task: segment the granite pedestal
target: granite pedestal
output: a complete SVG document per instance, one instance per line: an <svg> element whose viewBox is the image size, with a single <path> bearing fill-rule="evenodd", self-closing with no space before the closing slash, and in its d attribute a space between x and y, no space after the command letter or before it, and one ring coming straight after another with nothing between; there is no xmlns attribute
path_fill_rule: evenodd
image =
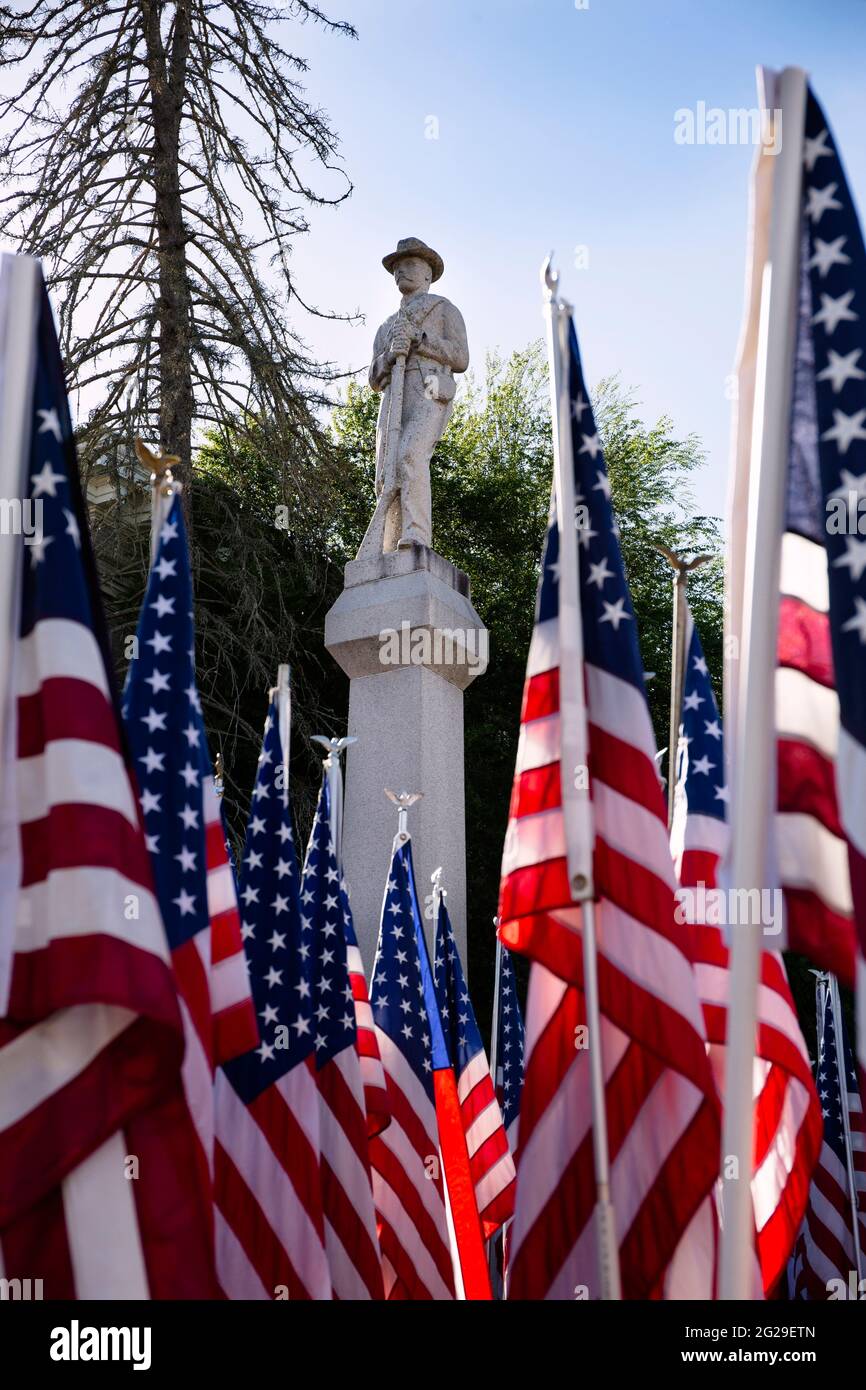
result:
<svg viewBox="0 0 866 1390"><path fill-rule="evenodd" d="M345 588L325 618L325 646L350 679L348 732L359 740L348 748L343 831L343 860L361 952L368 975L372 966L393 837L397 829L397 812L383 790L424 793L408 814L420 907L431 890L431 873L441 865L448 909L465 964L466 956L466 901L463 691L487 666L487 633L471 602L468 577L431 549L416 544L370 560L350 562L345 569Z"/></svg>

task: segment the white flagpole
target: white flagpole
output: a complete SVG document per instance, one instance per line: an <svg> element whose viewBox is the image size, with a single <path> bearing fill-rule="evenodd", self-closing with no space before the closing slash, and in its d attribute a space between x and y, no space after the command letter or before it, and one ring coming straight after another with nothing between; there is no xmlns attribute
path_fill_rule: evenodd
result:
<svg viewBox="0 0 866 1390"><path fill-rule="evenodd" d="M276 700L278 725L282 754L283 806L287 807L289 803L289 771L291 724L291 699L290 668L288 664L283 663L278 666L277 684L270 691L270 700Z"/></svg>
<svg viewBox="0 0 866 1390"><path fill-rule="evenodd" d="M498 1099L498 1065L500 1018L500 999L503 947L497 933L495 941L494 995L491 1027L490 1068L495 1093ZM501 1228L488 1241L488 1264L492 1289L496 1294L498 1282L497 1259L496 1250L505 1229ZM493 917L494 929L498 929L499 918Z"/></svg>
<svg viewBox="0 0 866 1390"><path fill-rule="evenodd" d="M609 1302L621 1299L620 1269L613 1207L610 1196L610 1174L598 985L593 869L594 826L588 784L588 742L579 579L570 399L567 374L570 307L557 299L558 275L552 272L550 256L542 266L542 281L545 291L554 452L554 481L559 533L559 596L561 789L569 880L573 899L582 905L581 931L584 972L584 992L589 1042L588 1055L591 1084L593 1150L597 1200L595 1218L600 1298Z"/></svg>
<svg viewBox="0 0 866 1390"><path fill-rule="evenodd" d="M155 561L158 548L161 529L170 511L174 498L182 493L183 484L174 478L173 467L179 463L177 456L157 454L148 449L138 437L134 445L137 458L142 465L150 469L151 504L150 564L151 568Z"/></svg>
<svg viewBox="0 0 866 1390"><path fill-rule="evenodd" d="M763 276L751 461L751 485L735 742L731 856L727 882L736 889L758 889L767 883L770 858L770 829L775 803L774 701L780 554L789 445L792 384L799 288L800 208L806 77L800 69L786 69L779 80L773 107L781 110L783 135L776 159L769 249ZM733 935L725 1085L725 1113L722 1151L723 1219L720 1265L720 1298L728 1300L750 1299L753 1255L753 1214L751 1188L753 1136L753 1071L761 931L759 925L738 927Z"/></svg>
<svg viewBox="0 0 866 1390"><path fill-rule="evenodd" d="M26 473L28 460L36 360L36 330L41 274L41 263L35 258L3 255L0 268L0 496L8 500L19 499L25 521ZM17 705L15 676L20 616L21 551L30 552L19 536L0 537L0 863L4 872L0 873L0 1017L7 1009L21 873L19 824L16 785Z"/></svg>
<svg viewBox="0 0 866 1390"><path fill-rule="evenodd" d="M497 1072L499 1047L500 997L503 947L497 934L495 942L494 996L491 1031L490 1068L495 1089L497 1085ZM494 926L498 927L498 918L494 917Z"/></svg>
<svg viewBox="0 0 866 1390"><path fill-rule="evenodd" d="M810 972L816 976L816 1055L819 1060L823 1047L824 1025L824 1019L826 1003L826 994L830 977L829 973L814 970Z"/></svg>
<svg viewBox="0 0 866 1390"><path fill-rule="evenodd" d="M840 1099L842 1115L842 1126L849 1191L853 1243L858 1291L863 1277L863 1264L860 1241L860 1225L858 1209L858 1198L855 1178L848 1097L848 1081L846 1069L842 1012L837 976L830 974L828 984L836 1047L837 1069L840 1079Z"/></svg>
<svg viewBox="0 0 866 1390"><path fill-rule="evenodd" d="M341 874L343 870L342 859L343 791L343 780L341 762L341 755L346 748L358 740L353 736L335 738L322 735L314 735L311 740L327 750L327 756L322 762L328 776L331 832L337 866Z"/></svg>
<svg viewBox="0 0 866 1390"><path fill-rule="evenodd" d="M672 831L678 767L679 737L687 662L686 640L688 610L687 587L689 574L712 558L710 554L701 554L688 561L659 542L653 546L667 561L673 571L673 608L671 662L671 690L669 720L668 772L668 830Z"/></svg>

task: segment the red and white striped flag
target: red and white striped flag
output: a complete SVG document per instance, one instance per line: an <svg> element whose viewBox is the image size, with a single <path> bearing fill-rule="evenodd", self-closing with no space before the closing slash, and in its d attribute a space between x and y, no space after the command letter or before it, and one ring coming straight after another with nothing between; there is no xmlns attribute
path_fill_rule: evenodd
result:
<svg viewBox="0 0 866 1390"><path fill-rule="evenodd" d="M231 1299L330 1300L332 1292L323 1209L321 1147L321 1105L316 1079L316 1023L310 948L303 938L298 892L299 878L287 794L282 784L284 761L276 703L270 704L240 869L243 935L261 1037L260 1045L225 1063L217 1072L215 1170L217 1274L224 1293Z"/></svg>
<svg viewBox="0 0 866 1390"><path fill-rule="evenodd" d="M820 1154L809 1195L808 1208L792 1262L791 1277L793 1297L809 1300L861 1300L866 1290L858 1278L858 1261L854 1246L854 1225L856 1209L861 1271L866 1267L866 1126L852 1048L849 1044L839 1001L831 978L818 981L818 1057L816 1081L821 1099L823 1130ZM846 1111L850 1140L854 1190L853 1203L846 1140Z"/></svg>
<svg viewBox="0 0 866 1390"><path fill-rule="evenodd" d="M385 1074L379 1049L362 960L354 928L346 882L341 881L341 894L343 905L343 928L347 945L349 977L354 1001L357 1035L356 1040L364 1092L368 1137L373 1138L384 1130L390 1121Z"/></svg>
<svg viewBox="0 0 866 1390"><path fill-rule="evenodd" d="M371 1001L378 1043L385 1073L391 1122L383 1133L371 1141L370 1149L386 1298L390 1300L452 1300L455 1286L442 1169L431 1044L433 1024L427 1004L418 933L423 933L411 860L411 844L408 835L397 835L383 901L381 923L371 986Z"/></svg>
<svg viewBox="0 0 866 1390"><path fill-rule="evenodd" d="M180 496L176 489L161 522L124 693L124 716L137 772L144 823L162 914L167 928L186 1031L184 1084L200 1143L200 1176L205 1187L212 1187L214 1128L214 1066L253 1047L258 1035L243 950L233 874L229 861L196 683L191 565Z"/></svg>
<svg viewBox="0 0 866 1390"><path fill-rule="evenodd" d="M368 1121L356 1035L356 1008L350 976L344 926L346 909L331 831L328 776L325 772L317 811L309 840L300 889L302 948L309 952L314 1019L315 1074L321 1102L319 1125L325 1243L334 1298L341 1300L383 1299L384 1293L368 1151Z"/></svg>
<svg viewBox="0 0 866 1390"><path fill-rule="evenodd" d="M515 1190L515 1167L502 1112L466 983L456 941L445 904L441 901L437 915L434 966L435 991L444 1039L455 1081L478 1215L485 1240L494 1235L513 1215Z"/></svg>
<svg viewBox="0 0 866 1390"><path fill-rule="evenodd" d="M738 738L737 713L748 672L772 668L765 685L773 697L748 713L753 738L776 748L765 814L768 844L764 881L784 890L785 932L781 944L803 954L850 986L860 979L861 1021L866 1020L866 886L866 814L862 793L866 737L866 661L862 623L863 567L857 530L866 447L862 422L866 385L862 359L866 343L866 254L855 205L826 119L804 76L790 69L780 76L763 70L765 106L772 112L789 92L792 103L783 116L793 177L787 215L779 204L782 165L774 147L758 155L753 179L746 309L737 366L738 382L726 579L729 611L726 722ZM762 381L770 371L783 421L777 450L757 467L753 441L768 434L756 411L768 398ZM757 498L778 498L764 509L769 531L758 539L748 533L758 524ZM749 574L750 555L758 555L775 577L768 583ZM754 775L746 796L731 803L735 820L756 802ZM782 259L791 265L791 295L781 289ZM773 284L781 308L769 318ZM760 640L748 633L760 613Z"/></svg>
<svg viewBox="0 0 866 1390"><path fill-rule="evenodd" d="M207 904L210 927L210 960L209 987L213 1034L214 1058L219 1061L238 1055L257 1039L246 961L243 949L235 876L227 845L225 826L212 772L207 771L203 778L203 793L207 882Z"/></svg>
<svg viewBox="0 0 866 1390"><path fill-rule="evenodd" d="M674 874L634 618L609 499L610 485L584 382L573 325L569 328L564 401L553 401L558 420L570 420L569 438L561 439L562 469L573 470L574 515L550 516L521 717L521 732L502 870L499 931L504 943L533 959L527 1007L525 1080L521 1102L516 1209L510 1240L509 1298L572 1299L580 1289L598 1295L589 1057L581 1032L585 1019L581 933L582 911L571 891L566 803L591 796L602 1037L588 1042L601 1047L614 1210L624 1298L711 1294L714 1234L710 1195L719 1167L719 1112L685 925L677 921ZM590 772L571 761L580 715L580 689L561 701L565 676L586 686ZM579 645L571 626L582 623L584 666L564 671ZM561 581L574 574L574 593Z"/></svg>
<svg viewBox="0 0 866 1390"><path fill-rule="evenodd" d="M0 946L9 990L0 1027L0 1272L6 1279L43 1281L39 1297L91 1299L206 1298L215 1294L207 1199L196 1178L195 1139L181 1084L183 1036L175 982L116 705L57 341L38 264L7 256L0 272L0 340L16 348L1 364L4 492L34 506L36 529L26 545L20 535L3 540L4 602L0 665L3 913Z"/></svg>
<svg viewBox="0 0 866 1390"><path fill-rule="evenodd" d="M756 1039L756 1059L753 1067L756 1145L752 1189L756 1234L756 1291L770 1296L784 1272L805 1212L810 1180L821 1141L821 1114L806 1048L780 952L766 949L762 954ZM720 717L697 629L687 608L684 638L685 662L682 715L671 841L684 909L694 929L695 972L705 1019L711 1059L720 1095L724 1095L725 1049L731 990L730 957L718 911L717 866L726 849L729 835L726 811L724 747Z"/></svg>

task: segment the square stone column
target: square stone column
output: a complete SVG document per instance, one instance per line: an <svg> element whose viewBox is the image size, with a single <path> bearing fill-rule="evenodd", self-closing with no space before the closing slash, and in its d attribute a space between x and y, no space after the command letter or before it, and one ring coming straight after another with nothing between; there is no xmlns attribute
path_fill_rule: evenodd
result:
<svg viewBox="0 0 866 1390"><path fill-rule="evenodd" d="M372 968L397 813L384 791L424 793L408 814L417 886L422 912L434 870L441 865L449 912L464 962L466 958L466 900L463 691L487 666L487 632L471 603L468 577L429 548L416 544L371 560L350 562L345 568L345 588L325 618L325 646L350 679L348 733L359 740L348 748L342 845L344 867L360 949L368 975Z"/></svg>

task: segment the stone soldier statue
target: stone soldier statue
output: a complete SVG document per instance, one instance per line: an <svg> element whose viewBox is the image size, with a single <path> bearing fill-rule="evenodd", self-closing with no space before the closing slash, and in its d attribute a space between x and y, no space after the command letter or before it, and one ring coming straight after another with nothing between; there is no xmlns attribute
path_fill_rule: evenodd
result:
<svg viewBox="0 0 866 1390"><path fill-rule="evenodd" d="M452 412L456 385L453 373L465 373L470 359L463 316L448 299L429 293L430 285L441 277L445 266L439 254L415 237L399 240L396 250L383 257L383 267L392 273L402 297L400 308L383 323L376 334L368 383L382 395L377 428L376 490L384 513L384 533L375 516L359 555L371 547L386 552L415 543L432 545L430 458ZM389 467L393 486L386 488ZM399 419L394 418L399 396Z"/></svg>

